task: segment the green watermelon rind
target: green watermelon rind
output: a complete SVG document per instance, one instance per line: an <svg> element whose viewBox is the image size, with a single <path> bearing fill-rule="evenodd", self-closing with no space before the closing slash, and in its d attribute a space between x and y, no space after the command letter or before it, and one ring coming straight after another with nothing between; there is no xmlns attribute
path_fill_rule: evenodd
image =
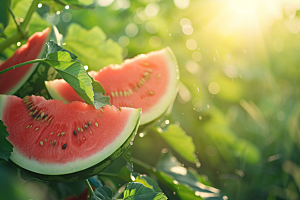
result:
<svg viewBox="0 0 300 200"><path fill-rule="evenodd" d="M128 141L133 139L137 131L140 121L140 117L141 109L135 109L131 114L127 123L122 132L117 139L116 139L103 150L94 155L87 158L64 164L46 164L48 163L43 164L35 160L26 158L21 154L14 148L10 158L14 163L25 170L30 172L34 176L44 180L61 181L61 179L66 179L66 181L70 180L70 177L73 177L72 182L77 176L79 180L94 175L98 173L111 163L112 160L114 160L123 153L123 149L125 151L128 146ZM9 95L0 95L0 106L2 111L5 106L5 102L9 100ZM0 120L3 120L2 112L0 112ZM126 141L124 144L124 140Z"/></svg>
<svg viewBox="0 0 300 200"><path fill-rule="evenodd" d="M72 182L81 180L86 179L98 174L113 163L116 159L123 155L133 143L133 141L136 135L139 125L138 123L137 123L130 136L117 150L108 157L95 165L90 167L87 169L78 172L60 175L50 175L35 173L18 166L21 170L30 175L36 178L47 181L56 182ZM11 163L15 165L17 164L13 163Z"/></svg>
<svg viewBox="0 0 300 200"><path fill-rule="evenodd" d="M49 81L45 81L45 85L47 89L48 92L53 99L56 99L61 100L65 103L69 103L69 101L63 98L57 91L56 89L55 91L54 87L51 87L51 85Z"/></svg>
<svg viewBox="0 0 300 200"><path fill-rule="evenodd" d="M13 87L8 91L7 90L6 94L11 95L11 94L15 94L29 78L33 73L36 69L39 64L40 63L34 63L32 64L31 65L30 70L27 71L26 74L24 74L20 81ZM51 30L49 30L48 33L47 37L42 47L39 52L38 56L35 59L42 58L42 57L46 48L46 43L49 39L51 35ZM31 47L26 47L29 48Z"/></svg>
<svg viewBox="0 0 300 200"><path fill-rule="evenodd" d="M167 112L167 111L172 104L176 95L178 90L180 74L179 73L179 69L176 58L169 46L167 47L162 50L166 51L165 55L168 65L169 78L169 82L166 89L166 93L160 98L159 102L157 102L155 106L151 107L151 108L147 113L143 114L142 113L141 121L141 125L146 126L151 123L156 121Z"/></svg>

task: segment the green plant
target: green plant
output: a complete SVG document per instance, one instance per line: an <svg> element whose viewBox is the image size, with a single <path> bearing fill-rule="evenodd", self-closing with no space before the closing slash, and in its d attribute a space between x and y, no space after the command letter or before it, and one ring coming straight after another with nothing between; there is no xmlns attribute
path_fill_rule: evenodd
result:
<svg viewBox="0 0 300 200"><path fill-rule="evenodd" d="M45 194L61 199L73 194L78 195L78 191L82 191L82 183L86 184L89 190L87 198L94 199L116 199L123 195L123 199L164 199L168 198L173 199L202 199L202 197L217 199L222 199L222 195L197 173L195 169L189 169L185 167L173 156L171 152L164 148L156 165L149 165L137 159L131 157L131 149L124 154L123 158L106 170L87 180L70 184L47 182L42 182L36 179L14 167L11 169L10 163L1 160L1 171L8 172L2 181L11 183L2 188L8 191L7 198L20 199L24 197L42 199ZM80 26L76 26L76 32L70 28L63 40L66 44L62 47L53 41L47 43L47 53L43 59L38 59L18 64L0 72L2 74L9 70L31 63L45 62L55 69L61 77L66 80L88 104L94 105L97 109L109 103L107 98L103 96L105 92L99 83L94 81L85 71L83 64L88 63L90 68L100 68L110 63L120 63L122 57L119 45L106 37L102 30L96 27L89 32ZM1 16L1 28L0 53L3 58L8 58L17 47L29 37L33 33L50 25L35 10L42 5L50 13L60 13L64 7L68 8L89 9L94 5L82 5L83 1L70 1L66 0L46 1L28 1L15 1L3 1L2 12L6 14ZM178 124L170 124L167 118L163 123L159 122L149 134L156 134L160 141L165 140L171 148L185 160L199 167L200 165L195 154L195 147L192 140ZM1 136L0 140L1 158L8 161L12 147L9 142L4 138L8 136L5 126L1 123ZM34 193L32 189L36 187L40 188L41 193ZM88 51L92 50L93 54L86 56L84 50ZM88 57L96 58L95 62L90 62ZM144 137L146 133L139 133L139 136ZM96 189L92 189L90 182ZM97 60L101 60L100 65ZM111 186L103 186L102 184Z"/></svg>

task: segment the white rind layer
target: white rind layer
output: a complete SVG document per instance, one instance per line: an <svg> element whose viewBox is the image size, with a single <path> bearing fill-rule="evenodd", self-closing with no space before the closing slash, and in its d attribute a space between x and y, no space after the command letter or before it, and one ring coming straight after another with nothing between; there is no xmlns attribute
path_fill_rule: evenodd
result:
<svg viewBox="0 0 300 200"><path fill-rule="evenodd" d="M163 54L165 54L165 58L167 62L167 66L169 75L169 81L167 85L166 92L154 106L146 112L143 112L141 118L141 125L147 124L147 123L151 122L165 113L170 106L174 100L175 96L176 96L179 83L179 70L177 62L175 57L172 51L169 47L166 48L161 50L156 53Z"/></svg>
<svg viewBox="0 0 300 200"><path fill-rule="evenodd" d="M129 117L127 125L125 126L123 130L120 134L113 142L108 145L101 151L85 159L79 159L73 162L69 162L64 164L56 163L57 164L45 163L41 163L34 159L30 159L21 154L15 147L10 157L13 162L23 168L33 172L48 175L59 175L68 174L80 171L88 168L93 166L97 164L108 157L112 154L119 148L121 147L124 142L128 139L135 130L136 126L140 125L139 124L140 120L141 109L133 109L133 110ZM3 110L5 103L9 96L5 95L0 95L0 110ZM0 112L0 120L2 120L2 112Z"/></svg>
<svg viewBox="0 0 300 200"><path fill-rule="evenodd" d="M46 81L45 80L45 85L48 91L48 92L52 98L53 99L61 100L66 104L70 102L68 101L61 96L54 87L51 87L51 80L50 82Z"/></svg>

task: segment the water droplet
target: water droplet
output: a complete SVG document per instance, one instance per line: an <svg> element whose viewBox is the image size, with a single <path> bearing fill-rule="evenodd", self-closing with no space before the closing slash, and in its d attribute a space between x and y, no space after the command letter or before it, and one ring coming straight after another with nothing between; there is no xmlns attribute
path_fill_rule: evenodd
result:
<svg viewBox="0 0 300 200"><path fill-rule="evenodd" d="M198 92L199 92L199 88L197 87Z"/></svg>
<svg viewBox="0 0 300 200"><path fill-rule="evenodd" d="M41 8L42 6L42 4L40 2L38 5L38 8Z"/></svg>
<svg viewBox="0 0 300 200"><path fill-rule="evenodd" d="M171 36L171 34L168 35Z"/></svg>
<svg viewBox="0 0 300 200"><path fill-rule="evenodd" d="M197 162L196 165L197 168L200 168L201 164L200 162Z"/></svg>
<svg viewBox="0 0 300 200"><path fill-rule="evenodd" d="M233 82L233 79L232 80Z"/></svg>
<svg viewBox="0 0 300 200"><path fill-rule="evenodd" d="M210 108L209 104L207 104L207 108Z"/></svg>
<svg viewBox="0 0 300 200"><path fill-rule="evenodd" d="M169 151L167 150L169 149L165 148L163 150L162 148L162 153L167 153Z"/></svg>
<svg viewBox="0 0 300 200"><path fill-rule="evenodd" d="M169 120L165 120L165 124L169 124Z"/></svg>
<svg viewBox="0 0 300 200"><path fill-rule="evenodd" d="M228 58L230 61L230 55L228 53Z"/></svg>
<svg viewBox="0 0 300 200"><path fill-rule="evenodd" d="M199 116L199 120L202 120L202 116Z"/></svg>
<svg viewBox="0 0 300 200"><path fill-rule="evenodd" d="M141 138L145 136L145 134L143 133L139 133L139 135Z"/></svg>
<svg viewBox="0 0 300 200"><path fill-rule="evenodd" d="M214 56L214 61L216 61L216 58Z"/></svg>
<svg viewBox="0 0 300 200"><path fill-rule="evenodd" d="M228 197L226 196L221 197L224 199L222 200L228 200Z"/></svg>
<svg viewBox="0 0 300 200"><path fill-rule="evenodd" d="M131 147L133 144L133 142L130 142Z"/></svg>

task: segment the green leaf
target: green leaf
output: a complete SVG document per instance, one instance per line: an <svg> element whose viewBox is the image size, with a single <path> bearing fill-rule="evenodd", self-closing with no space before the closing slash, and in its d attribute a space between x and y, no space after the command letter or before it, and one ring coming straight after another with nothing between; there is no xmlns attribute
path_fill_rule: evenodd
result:
<svg viewBox="0 0 300 200"><path fill-rule="evenodd" d="M126 166L123 166L120 171L119 173L119 177L122 178L122 179L127 181L128 182L132 181L131 171L128 170Z"/></svg>
<svg viewBox="0 0 300 200"><path fill-rule="evenodd" d="M220 195L219 190L210 186L205 185L197 180L201 180L200 179L198 174L192 172L186 168L181 165L173 155L169 152L162 154L156 167L157 171L156 174L163 182L174 190L181 199L202 199L202 196L209 200L222 200L222 197Z"/></svg>
<svg viewBox="0 0 300 200"><path fill-rule="evenodd" d="M97 109L103 106L107 105L111 105L110 102L110 97L108 96L103 95L105 94L105 90L104 89L99 82L95 81L93 77L90 76L90 77L92 81L92 85L94 93L94 105L96 108Z"/></svg>
<svg viewBox="0 0 300 200"><path fill-rule="evenodd" d="M195 146L191 137L187 135L185 131L180 127L174 124L172 124L168 126L167 130L164 131L163 132L161 128L157 128L156 130L172 148L184 158L188 161L193 162L198 162L198 159L196 158L195 151Z"/></svg>
<svg viewBox="0 0 300 200"><path fill-rule="evenodd" d="M72 8L76 9L80 9L85 8L83 9L90 8L94 8L95 6L95 0L42 0L40 2L49 6L50 7L50 11L51 13L62 10L64 9L66 5L67 5Z"/></svg>
<svg viewBox="0 0 300 200"><path fill-rule="evenodd" d="M9 22L9 11L7 6L10 6L10 0L1 0L0 3L0 32L3 32L4 30L7 26Z"/></svg>
<svg viewBox="0 0 300 200"><path fill-rule="evenodd" d="M167 199L162 192L153 192L155 191L145 186L141 183L130 182L132 183L128 183L124 191L124 195L123 199L126 200L153 200L163 200Z"/></svg>
<svg viewBox="0 0 300 200"><path fill-rule="evenodd" d="M5 138L9 136L9 135L4 124L2 120L0 120L0 158L5 160L8 161L13 150L13 145Z"/></svg>
<svg viewBox="0 0 300 200"><path fill-rule="evenodd" d="M112 198L112 190L107 186L101 186L97 188L96 188L90 200L111 200Z"/></svg>
<svg viewBox="0 0 300 200"><path fill-rule="evenodd" d="M77 57L77 56L63 49L56 44L52 41L47 43L47 57L43 60L56 69L57 71L68 84L70 84L80 97L85 100L89 104L94 104L94 94L92 84L92 80L86 72L82 64L78 61L72 59Z"/></svg>
<svg viewBox="0 0 300 200"><path fill-rule="evenodd" d="M58 45L54 42L53 41L49 41L47 44L47 52L46 57L50 56L48 55L54 53L55 53L59 51L66 52L70 54L71 59L76 60L77 58L78 57L74 54L67 50L62 48L62 47Z"/></svg>
<svg viewBox="0 0 300 200"><path fill-rule="evenodd" d="M66 42L65 48L75 53L79 58L83 64L88 66L90 70L98 71L102 68L112 63L119 64L123 62L122 49L117 43L110 39L107 39L105 33L97 26L96 26L89 30L87 30L76 24L71 24L69 27L68 32L65 38L65 44Z"/></svg>
<svg viewBox="0 0 300 200"><path fill-rule="evenodd" d="M145 186L152 189L156 192L162 192L162 191L156 181L148 176L144 174L140 174L135 172L133 172L131 176L132 180L132 181L141 183Z"/></svg>
<svg viewBox="0 0 300 200"><path fill-rule="evenodd" d="M123 154L123 156L127 163L126 166L126 167L131 173L133 170L133 163L131 159L131 148L129 147L127 151Z"/></svg>

